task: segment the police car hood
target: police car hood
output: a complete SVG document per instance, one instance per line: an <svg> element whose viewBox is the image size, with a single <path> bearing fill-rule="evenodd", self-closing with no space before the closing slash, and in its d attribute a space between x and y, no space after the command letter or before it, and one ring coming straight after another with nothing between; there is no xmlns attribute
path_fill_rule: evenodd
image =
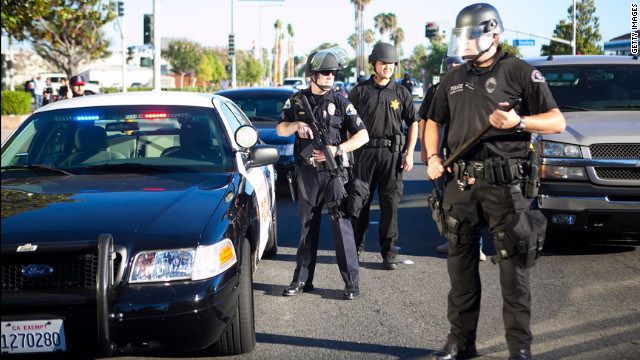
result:
<svg viewBox="0 0 640 360"><path fill-rule="evenodd" d="M84 175L2 179L2 246L12 243L73 241L79 239L96 239L101 233L112 233L116 241L132 237L159 234L158 238L177 237L195 239L201 234L218 206L232 179L232 175L190 174L172 174L151 176L138 174Z"/></svg>
<svg viewBox="0 0 640 360"><path fill-rule="evenodd" d="M640 132L640 121L638 121L640 114L638 111L576 111L576 112L563 112L566 122L566 128L564 132L560 134L556 134L540 135L543 140L560 142L585 146L601 143L610 143L615 135L615 143L637 143Z"/></svg>

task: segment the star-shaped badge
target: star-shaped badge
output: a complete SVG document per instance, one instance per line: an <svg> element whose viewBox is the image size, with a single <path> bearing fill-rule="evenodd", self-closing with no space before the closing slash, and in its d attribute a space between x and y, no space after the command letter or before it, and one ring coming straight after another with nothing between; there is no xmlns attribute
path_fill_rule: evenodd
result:
<svg viewBox="0 0 640 360"><path fill-rule="evenodd" d="M395 110L397 110L399 107L399 103L397 99L396 99L392 101L390 106Z"/></svg>

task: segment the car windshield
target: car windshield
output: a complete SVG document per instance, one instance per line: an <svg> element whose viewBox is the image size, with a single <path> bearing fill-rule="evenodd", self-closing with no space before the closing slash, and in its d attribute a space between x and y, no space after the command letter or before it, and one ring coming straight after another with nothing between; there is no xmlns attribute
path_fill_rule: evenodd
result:
<svg viewBox="0 0 640 360"><path fill-rule="evenodd" d="M297 85L302 84L302 81L300 80L294 79L290 79L288 80L284 80L283 82L283 86L293 86Z"/></svg>
<svg viewBox="0 0 640 360"><path fill-rule="evenodd" d="M17 176L21 173L57 174L50 169L62 169L74 174L100 171L147 172L164 171L187 172L234 172L235 168L232 159L233 151L220 119L214 109L205 107L155 106L110 106L57 110L34 114L5 145L2 150L2 178Z"/></svg>
<svg viewBox="0 0 640 360"><path fill-rule="evenodd" d="M264 94L248 93L244 94L240 93L226 93L222 95L235 102L251 121L270 121L277 122L279 119L282 112L282 109L286 101L292 94L286 93L271 94L265 93Z"/></svg>
<svg viewBox="0 0 640 360"><path fill-rule="evenodd" d="M539 66L538 69L542 72L561 111L610 110L633 110L637 111L640 107L640 90L637 86L640 82L640 66L622 65L589 65L585 66L569 65L565 66Z"/></svg>

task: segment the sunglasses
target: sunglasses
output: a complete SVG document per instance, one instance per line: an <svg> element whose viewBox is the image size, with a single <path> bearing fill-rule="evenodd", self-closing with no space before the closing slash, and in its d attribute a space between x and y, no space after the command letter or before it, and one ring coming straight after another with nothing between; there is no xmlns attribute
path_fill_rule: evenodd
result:
<svg viewBox="0 0 640 360"><path fill-rule="evenodd" d="M326 76L333 75L334 77L337 76L337 75L339 71L335 70L326 70L324 71L319 71L319 72L321 75Z"/></svg>

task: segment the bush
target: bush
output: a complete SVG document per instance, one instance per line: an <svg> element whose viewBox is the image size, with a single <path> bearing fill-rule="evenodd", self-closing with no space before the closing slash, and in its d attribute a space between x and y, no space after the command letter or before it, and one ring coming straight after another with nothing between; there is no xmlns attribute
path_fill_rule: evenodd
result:
<svg viewBox="0 0 640 360"><path fill-rule="evenodd" d="M2 91L0 101L1 99L1 115L21 115L30 113L31 103L31 94L27 92L11 91Z"/></svg>

